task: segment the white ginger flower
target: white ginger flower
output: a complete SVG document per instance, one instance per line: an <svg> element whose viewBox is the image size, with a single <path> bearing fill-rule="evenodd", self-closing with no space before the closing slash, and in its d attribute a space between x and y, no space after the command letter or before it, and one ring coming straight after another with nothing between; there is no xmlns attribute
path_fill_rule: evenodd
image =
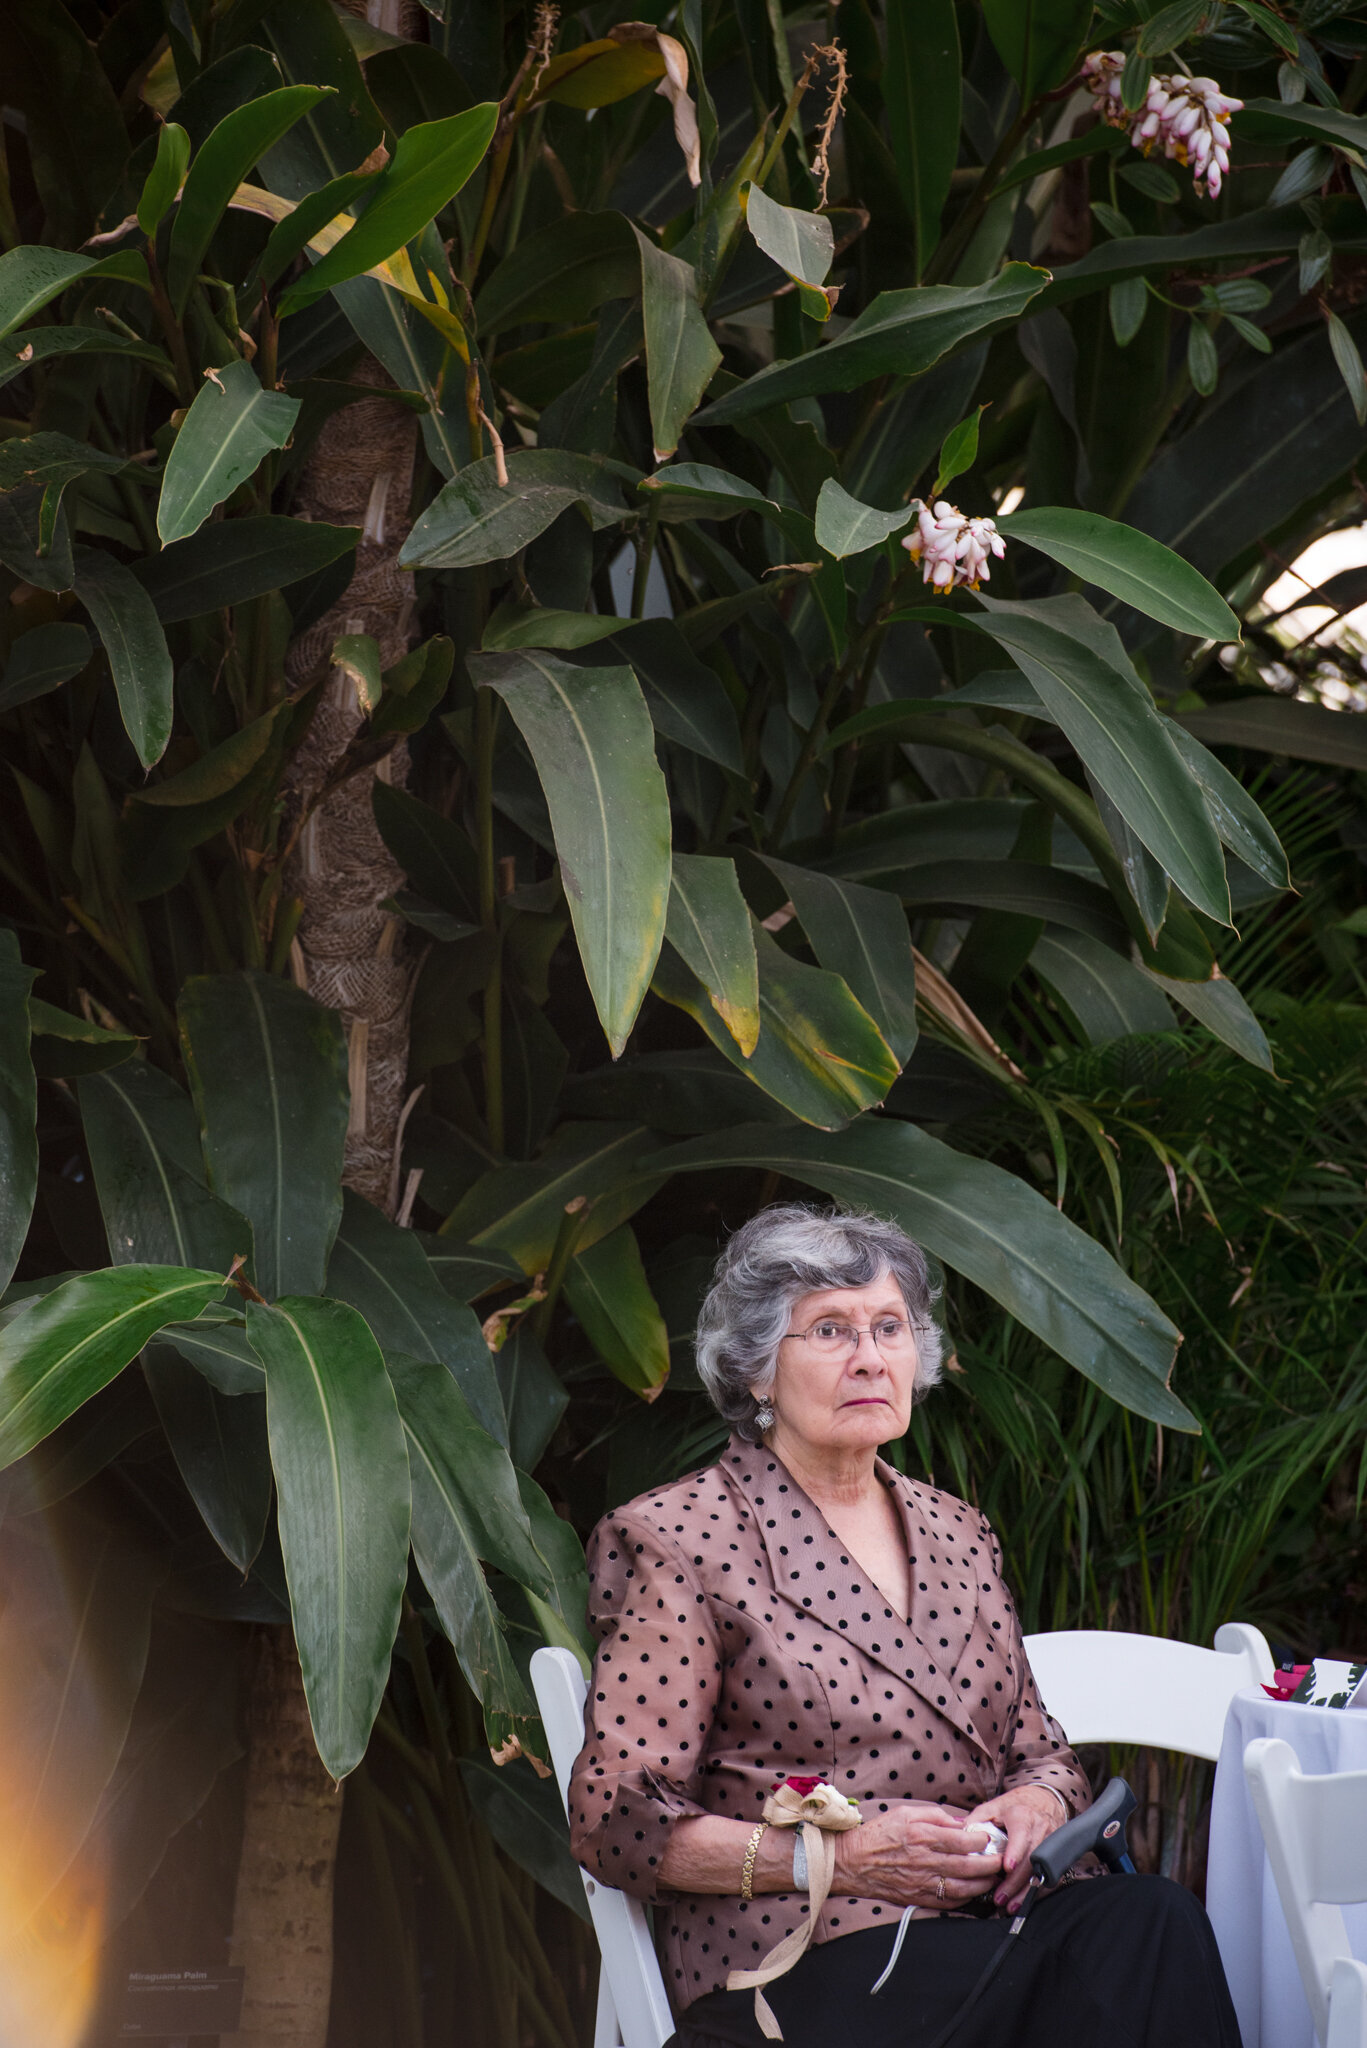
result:
<svg viewBox="0 0 1367 2048"><path fill-rule="evenodd" d="M1229 116L1242 107L1243 101L1223 93L1215 79L1155 73L1150 80L1144 104L1131 114L1121 101L1121 74L1125 63L1122 52L1094 52L1086 59L1083 68L1097 113L1109 125L1128 129L1132 143L1147 156L1160 148L1165 156L1192 167L1196 189L1216 198L1229 169Z"/></svg>
<svg viewBox="0 0 1367 2048"><path fill-rule="evenodd" d="M919 499L911 501L916 523L901 544L921 566L923 581L939 594L964 584L976 591L982 582L990 581L989 556L1004 557L1006 547L991 518L968 517L946 500L937 500L932 509Z"/></svg>

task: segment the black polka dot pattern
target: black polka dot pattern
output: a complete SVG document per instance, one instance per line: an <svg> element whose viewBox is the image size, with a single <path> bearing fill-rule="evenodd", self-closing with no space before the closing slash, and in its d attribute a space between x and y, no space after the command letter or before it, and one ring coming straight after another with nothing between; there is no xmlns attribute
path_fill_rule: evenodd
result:
<svg viewBox="0 0 1367 2048"><path fill-rule="evenodd" d="M604 1517L589 1542L590 1616L599 1643L585 1713L586 1738L569 1787L572 1851L587 1870L629 1894L661 1902L655 1917L665 1976L676 2010L724 1984L730 1969L750 1967L807 1912L805 1897L768 1894L747 1904L736 1898L677 1895L662 1890L657 1872L678 1819L706 1813L756 1820L775 1781L788 1774L818 1774L856 1799L870 1816L908 1799L970 1808L1004 1790L1031 1783L1050 1785L1074 1808L1088 1799L1086 1778L1034 1687L993 1530L972 1506L877 1465L904 1522L912 1570L912 1615L897 1616L783 1466L764 1449L732 1439L719 1462ZM817 1940L897 1919L878 1901L831 1898L821 1914Z"/></svg>

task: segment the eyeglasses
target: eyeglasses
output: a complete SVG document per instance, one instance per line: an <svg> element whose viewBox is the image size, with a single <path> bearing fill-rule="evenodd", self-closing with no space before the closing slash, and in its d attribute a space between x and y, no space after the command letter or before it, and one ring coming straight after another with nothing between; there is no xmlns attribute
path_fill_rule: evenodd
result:
<svg viewBox="0 0 1367 2048"><path fill-rule="evenodd" d="M903 1358L915 1350L914 1333L910 1324L903 1319L884 1317L864 1327L831 1318L822 1318L806 1332L786 1332L787 1337L806 1342L817 1356L829 1359L847 1359L856 1354L862 1334L869 1334L881 1355L888 1360Z"/></svg>

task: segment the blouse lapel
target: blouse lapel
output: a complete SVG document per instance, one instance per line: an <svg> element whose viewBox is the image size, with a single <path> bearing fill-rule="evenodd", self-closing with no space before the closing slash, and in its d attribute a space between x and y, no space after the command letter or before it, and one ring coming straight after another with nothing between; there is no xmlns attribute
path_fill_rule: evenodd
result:
<svg viewBox="0 0 1367 2048"><path fill-rule="evenodd" d="M776 1599L855 1645L859 1652L909 1684L966 1736L983 1746L968 1706L969 1691L956 1680L956 1666L966 1654L976 1618L982 1560L971 1553L966 1514L959 1503L905 1479L879 1459L877 1473L892 1493L906 1532L912 1567L912 1613L907 1621L897 1615L786 1468L762 1446L750 1446L733 1436L721 1458L722 1469L744 1499L767 1554Z"/></svg>

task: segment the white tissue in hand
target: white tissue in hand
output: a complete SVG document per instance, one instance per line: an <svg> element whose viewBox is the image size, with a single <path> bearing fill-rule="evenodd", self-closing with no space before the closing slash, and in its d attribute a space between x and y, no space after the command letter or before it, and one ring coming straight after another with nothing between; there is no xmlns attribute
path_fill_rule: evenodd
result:
<svg viewBox="0 0 1367 2048"><path fill-rule="evenodd" d="M1007 1839L1006 1833L991 1822L975 1822L970 1825L970 1831L983 1833L988 1837L982 1848L968 1852L984 1855L995 1855L1005 1846Z"/></svg>

